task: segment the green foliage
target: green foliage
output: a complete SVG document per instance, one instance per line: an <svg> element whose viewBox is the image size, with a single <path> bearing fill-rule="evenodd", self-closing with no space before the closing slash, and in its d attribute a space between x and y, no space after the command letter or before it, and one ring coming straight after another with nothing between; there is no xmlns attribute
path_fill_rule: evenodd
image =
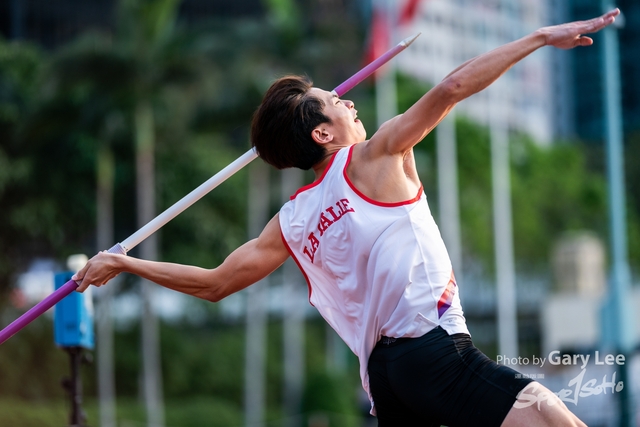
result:
<svg viewBox="0 0 640 427"><path fill-rule="evenodd" d="M581 145L556 143L548 146L540 146L524 135L513 134L510 138L511 172L511 188L515 254L519 267L527 271L542 268L547 269L552 246L557 238L566 232L585 229L594 231L604 239L607 233L606 182L602 174L588 165L586 153ZM494 263L491 158L491 143L488 129L461 116L456 116L459 192L463 247L468 260L480 260L488 272L492 271ZM438 215L437 172L435 139L433 131L415 150L418 168L435 217ZM402 74L398 79L399 101L399 111L404 111L419 99L430 88ZM635 229L634 221L630 221L630 228Z"/></svg>
<svg viewBox="0 0 640 427"><path fill-rule="evenodd" d="M143 48L151 48L163 40L171 37L171 33L175 24L180 0L121 0L119 3L119 29L123 36L127 37L127 41L133 41L140 50L138 53L142 53Z"/></svg>
<svg viewBox="0 0 640 427"><path fill-rule="evenodd" d="M245 325L222 322L214 310L196 325L185 321L161 325L161 346L164 394L169 404L189 396L198 396L197 401L213 400L224 404L230 413L240 413L243 408ZM320 318L306 323L306 344L305 348L307 376L303 413L307 416L325 416L332 420L330 425L346 426L353 425L359 418L357 398L360 389L357 363L351 363L347 372L340 374L327 374L324 344L327 327ZM139 329L136 327L116 334L116 367L118 396L134 398L137 394L138 371L140 364ZM283 369L282 323L274 319L268 326L267 370L266 387L267 410L269 419L276 420L281 418L281 405ZM167 416L178 420L180 411L173 413L175 406L167 407ZM95 396L95 389L89 387L86 393L90 396ZM202 304L211 307L215 305L197 301L196 305ZM171 423L167 420L167 425L192 425L188 424ZM141 418L139 414L131 419Z"/></svg>
<svg viewBox="0 0 640 427"><path fill-rule="evenodd" d="M170 261L212 267L220 264L231 251L242 244L245 240L247 171L243 170L236 174L164 227L161 232L162 240L162 252L165 259ZM180 143L177 137L168 144L163 144L157 151L157 163L163 172L158 178L158 185L162 202L161 209L165 209L211 177L215 173L236 159L242 153L230 147L230 143L226 135L209 133L205 135L192 137L188 145Z"/></svg>
<svg viewBox="0 0 640 427"><path fill-rule="evenodd" d="M205 396L169 400L166 409L166 426L197 427L220 427L241 426L243 419L241 408L224 398L214 398Z"/></svg>
<svg viewBox="0 0 640 427"><path fill-rule="evenodd" d="M166 380L165 394L169 397L178 397L188 395L217 396L223 397L234 403L238 408L242 408L244 360L243 354L245 333L243 325L229 326L224 328L219 326L213 330L204 330L196 328L174 327L164 327L162 335L163 375Z"/></svg>
<svg viewBox="0 0 640 427"><path fill-rule="evenodd" d="M306 384L306 390L304 404L304 412L310 415L311 418L324 418L329 420L331 425L338 425L346 427L359 425L361 421L358 416L356 397L351 379L345 375L330 374L326 372L315 372L308 377Z"/></svg>
<svg viewBox="0 0 640 427"><path fill-rule="evenodd" d="M0 299L9 286L9 282L16 264L23 267L29 254L22 253L16 246L20 244L26 231L22 224L22 216L25 211L24 206L28 202L30 189L29 175L33 169L33 160L25 154L19 138L20 133L24 125L24 117L32 108L37 91L37 79L42 66L41 52L32 45L8 43L0 38L0 207L0 280Z"/></svg>
<svg viewBox="0 0 640 427"><path fill-rule="evenodd" d="M32 401L38 401L65 396L59 381L68 374L68 357L63 351L56 348L53 341L53 328L51 320L46 317L42 317L33 322L29 326L2 345L2 351L0 351L0 398L26 399ZM16 316L15 310L8 313Z"/></svg>
<svg viewBox="0 0 640 427"><path fill-rule="evenodd" d="M0 398L0 425L7 426L34 427L51 427L64 425L69 420L68 405L62 401L58 401L54 403L47 401L26 401L15 398Z"/></svg>
<svg viewBox="0 0 640 427"><path fill-rule="evenodd" d="M300 18L300 13L294 0L263 0L263 3L267 6L269 19L270 19L279 27L295 31L298 27L298 23Z"/></svg>
<svg viewBox="0 0 640 427"><path fill-rule="evenodd" d="M510 142L511 165L511 187L515 256L521 268L536 269L548 264L552 246L563 233L576 230L592 230L604 237L606 222L606 184L603 176L588 169L584 153L578 145L556 144L541 147L523 135L512 135ZM467 255L483 260L485 265L491 266L493 257L491 167L491 156L488 130L461 118L457 124L460 198L464 245Z"/></svg>
<svg viewBox="0 0 640 427"><path fill-rule="evenodd" d="M238 408L223 399L208 397L197 397L195 398L169 399L165 400L165 425L169 427L240 427L242 423L242 413ZM13 398L0 398L0 425L5 426L28 427L58 427L66 424L69 419L69 402L60 399L54 400L26 401ZM136 399L119 399L117 403L117 424L123 426L141 426L146 425L146 416L144 406ZM82 405L87 417L87 425L98 426L98 405L95 400L90 399Z"/></svg>
<svg viewBox="0 0 640 427"><path fill-rule="evenodd" d="M640 145L640 132L629 136L625 148L625 159L626 185L629 192L627 204L629 257L630 257L630 262L636 273L640 275L640 184Z"/></svg>
<svg viewBox="0 0 640 427"><path fill-rule="evenodd" d="M490 142L488 130L461 117L456 120L456 129L459 176L461 228L463 235L463 247L467 255L480 258L488 266L492 266L493 254L493 233L490 155Z"/></svg>
<svg viewBox="0 0 640 427"><path fill-rule="evenodd" d="M591 172L587 169L584 155L578 146L557 144L550 147L541 147L524 138L514 138L511 145L513 169L512 178L512 192L514 212L514 238L517 258L534 265L548 263L552 245L556 239L564 233L579 230L592 230L604 238L607 223L606 198L606 183L603 176Z"/></svg>
<svg viewBox="0 0 640 427"><path fill-rule="evenodd" d="M164 393L166 401L166 420L168 426L241 426L243 404L245 327L241 324L224 323L213 311L204 323L198 325L182 322L161 325L161 347ZM53 345L52 325L49 319L41 318L3 345L0 359L0 425L40 426L59 425L68 417L68 404L63 404L68 398L59 381L70 374L68 356ZM359 416L357 398L360 389L357 363L350 363L348 371L342 374L326 374L325 344L327 327L320 318L306 324L306 355L307 377L303 411L306 417L327 417L331 425L344 426L356 425ZM145 419L143 404L138 401L141 359L139 342L140 332L138 326L115 333L115 362L118 403L118 420L142 424ZM282 326L280 321L272 321L268 328L267 374L266 391L269 419L281 420L282 372ZM88 415L91 426L97 418L95 372L95 364L83 365L84 408Z"/></svg>

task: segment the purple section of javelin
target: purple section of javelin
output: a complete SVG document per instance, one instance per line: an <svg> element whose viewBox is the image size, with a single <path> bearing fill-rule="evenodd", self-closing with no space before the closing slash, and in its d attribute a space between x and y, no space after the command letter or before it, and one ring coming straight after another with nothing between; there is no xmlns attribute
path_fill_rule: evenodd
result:
<svg viewBox="0 0 640 427"><path fill-rule="evenodd" d="M0 345L7 340L21 329L51 308L65 297L77 289L78 285L74 280L70 280L43 300L30 309L4 329L0 331ZM120 244L116 244L106 252L126 255L126 253Z"/></svg>
<svg viewBox="0 0 640 427"><path fill-rule="evenodd" d="M402 44L398 44L373 61L340 85L333 90L339 97L343 95L365 79L400 52L406 48L406 46Z"/></svg>
<svg viewBox="0 0 640 427"><path fill-rule="evenodd" d="M75 281L70 280L25 313L0 332L0 345L29 323L52 307L77 288L78 286Z"/></svg>

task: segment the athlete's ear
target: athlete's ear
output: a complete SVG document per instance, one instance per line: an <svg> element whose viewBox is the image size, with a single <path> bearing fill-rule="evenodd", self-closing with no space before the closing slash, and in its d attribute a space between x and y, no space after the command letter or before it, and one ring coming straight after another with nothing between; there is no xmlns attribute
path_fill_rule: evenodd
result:
<svg viewBox="0 0 640 427"><path fill-rule="evenodd" d="M313 141L321 145L333 141L334 135L327 129L326 123L320 125L313 129L311 134Z"/></svg>

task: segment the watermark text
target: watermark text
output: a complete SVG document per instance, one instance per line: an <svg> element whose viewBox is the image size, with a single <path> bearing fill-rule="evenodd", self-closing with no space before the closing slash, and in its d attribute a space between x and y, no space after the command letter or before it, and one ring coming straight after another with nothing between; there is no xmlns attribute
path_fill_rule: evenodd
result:
<svg viewBox="0 0 640 427"><path fill-rule="evenodd" d="M498 355L496 360L498 364L509 366L525 366L529 365L543 367L547 364L558 366L562 365L569 366L580 366L581 369L585 369L589 362L593 361L594 365L606 365L611 366L616 365L620 366L625 364L625 356L622 354L600 354L599 350L592 354L563 354L559 351L555 350L550 352L546 357L533 355L531 358L527 357L509 357L505 355Z"/></svg>

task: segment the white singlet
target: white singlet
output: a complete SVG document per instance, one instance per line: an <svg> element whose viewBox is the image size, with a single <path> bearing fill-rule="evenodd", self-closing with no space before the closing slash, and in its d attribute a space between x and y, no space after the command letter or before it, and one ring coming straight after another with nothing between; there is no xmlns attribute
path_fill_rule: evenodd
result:
<svg viewBox="0 0 640 427"><path fill-rule="evenodd" d="M468 333L449 257L438 229L432 217L422 187L414 199L396 203L382 203L369 199L352 184L347 174L347 167L351 159L353 146L336 152L320 179L300 189L280 210L279 218L283 241L307 280L309 288L309 301L359 358L362 383L370 398L367 364L372 350L381 337L420 337L439 325L450 334Z"/></svg>

